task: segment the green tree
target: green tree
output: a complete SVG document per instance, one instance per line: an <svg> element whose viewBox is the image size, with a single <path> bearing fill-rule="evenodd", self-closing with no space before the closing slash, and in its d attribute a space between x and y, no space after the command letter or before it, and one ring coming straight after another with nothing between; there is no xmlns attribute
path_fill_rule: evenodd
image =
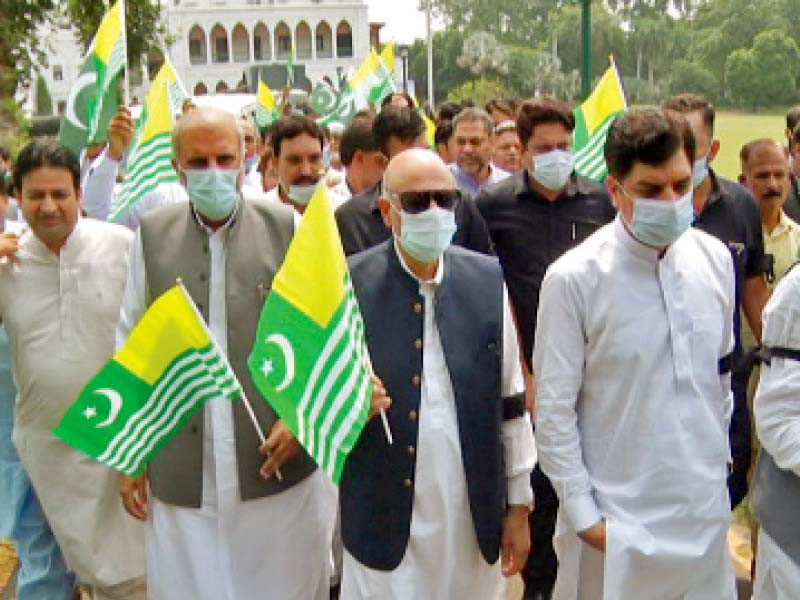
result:
<svg viewBox="0 0 800 600"><path fill-rule="evenodd" d="M433 12L444 21L448 28L468 32L483 31L493 34L500 42L523 45L534 46L542 39L546 39L550 12L562 5L562 1L521 0L506 2L496 0L422 0L421 5L425 5L428 1L432 2Z"/></svg>
<svg viewBox="0 0 800 600"><path fill-rule="evenodd" d="M669 93L673 95L688 92L701 94L717 105L722 98L717 77L701 65L685 60L679 60L672 64L671 70L672 74L668 84Z"/></svg>
<svg viewBox="0 0 800 600"><path fill-rule="evenodd" d="M35 42L37 27L48 20L55 5L55 0L30 0L23 2L16 0L0 0L0 72L0 98L13 98L19 84L26 84L30 79L34 64L43 60L43 47Z"/></svg>
<svg viewBox="0 0 800 600"><path fill-rule="evenodd" d="M447 96L447 101L459 102L463 100L473 100L477 106L483 106L492 99L497 98L508 97L508 92L499 81L487 79L474 79L465 82L455 88L450 90Z"/></svg>
<svg viewBox="0 0 800 600"><path fill-rule="evenodd" d="M728 91L734 100L753 108L789 104L797 99L796 85L800 69L798 65L800 54L796 41L780 29L764 30L756 36L752 48L734 50L725 62L725 80Z"/></svg>
<svg viewBox="0 0 800 600"><path fill-rule="evenodd" d="M35 97L35 108L34 112L36 116L51 116L53 112L52 99L45 80L43 76L39 75L36 80Z"/></svg>
<svg viewBox="0 0 800 600"><path fill-rule="evenodd" d="M435 32L433 39L433 50L434 90L437 104L446 98L448 91L457 87L474 76L469 69L459 66L457 60L462 53L464 41L466 37L464 33L456 30L448 30L440 32ZM416 93L420 100L427 98L427 41L417 39L409 50L409 77L415 81Z"/></svg>

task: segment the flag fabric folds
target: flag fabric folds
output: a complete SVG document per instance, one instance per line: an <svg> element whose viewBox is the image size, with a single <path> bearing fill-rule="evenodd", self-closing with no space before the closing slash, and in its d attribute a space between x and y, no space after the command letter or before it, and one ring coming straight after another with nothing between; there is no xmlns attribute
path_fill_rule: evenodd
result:
<svg viewBox="0 0 800 600"><path fill-rule="evenodd" d="M77 154L86 146L104 143L107 138L108 124L116 113L120 95L120 77L126 62L126 48L124 30L124 3L120 1L111 7L102 20L89 49L79 76L71 89L61 122L58 141Z"/></svg>
<svg viewBox="0 0 800 600"><path fill-rule="evenodd" d="M259 78L257 90L257 103L255 116L255 120L258 127L263 130L280 118L280 113L277 108L275 97L267 84Z"/></svg>
<svg viewBox="0 0 800 600"><path fill-rule="evenodd" d="M356 442L367 420L372 391L363 321L353 290L325 184L319 184L309 204L267 298L259 321L255 344L248 363L255 385L312 458L338 484L346 458Z"/></svg>
<svg viewBox="0 0 800 600"><path fill-rule="evenodd" d="M626 110L627 105L620 77L612 58L611 64L587 100L574 111L576 124L574 134L573 150L575 159L575 169L579 174L596 181L602 181L608 173L603 153L609 127L615 118Z"/></svg>
<svg viewBox="0 0 800 600"><path fill-rule="evenodd" d="M102 463L131 476L140 474L149 461L207 400L220 397L232 400L241 395L241 388L232 370L182 285L176 285L157 299L134 328L125 344L87 385L53 432L60 439Z"/></svg>
<svg viewBox="0 0 800 600"><path fill-rule="evenodd" d="M153 190L161 183L178 182L178 176L172 165L172 143L171 136L176 114L180 113L184 102L189 97L169 60L166 59L150 86L134 135L128 155L126 176L119 194L114 199L109 215L108 220L115 221L147 193Z"/></svg>

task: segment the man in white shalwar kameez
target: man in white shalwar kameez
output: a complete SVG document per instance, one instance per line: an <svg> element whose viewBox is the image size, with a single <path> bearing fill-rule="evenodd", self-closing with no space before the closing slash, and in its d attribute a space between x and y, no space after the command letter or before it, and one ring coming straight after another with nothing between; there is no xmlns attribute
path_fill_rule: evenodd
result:
<svg viewBox="0 0 800 600"><path fill-rule="evenodd" d="M341 482L342 534L345 548L341 596L343 600L377 599L386 600L504 600L505 588L502 576L511 577L525 564L530 542L527 520L532 499L530 473L536 460L533 434L525 403L517 335L497 260L449 245L456 228L453 210L459 197L452 174L436 154L428 150L408 150L395 157L388 167L379 206L396 237L349 259L353 283L364 317L366 336L376 374L381 377L393 403L387 414L395 442L389 447L378 418L369 423L345 466ZM422 219L428 224L424 229L414 226Z"/></svg>
<svg viewBox="0 0 800 600"><path fill-rule="evenodd" d="M124 289L132 234L121 226L80 218L79 168L76 156L53 141L35 141L22 151L16 164L15 183L19 192L20 206L30 230L20 236L16 253L0 258L0 316L8 333L14 376L18 388L14 442L69 569L75 572L79 583L92 591L94 599L144 600L144 528L125 513L118 496L118 476L114 471L58 440L51 432L86 384L108 360L113 352L115 327Z"/></svg>
<svg viewBox="0 0 800 600"><path fill-rule="evenodd" d="M150 463L147 477L123 482L123 497L129 512L148 521L147 555L149 599L156 600L183 598L218 600L327 600L330 568L329 554L335 511L335 489L323 472L317 470L288 431L254 389L246 365L263 300L293 234L293 217L287 207L249 203L241 198L243 137L234 117L216 109L199 107L183 116L174 133L175 162L191 203L166 207L144 217L135 241L117 339L121 345L150 302L180 277L232 365L268 437L260 456L257 436L241 404L219 399L210 401Z"/></svg>
<svg viewBox="0 0 800 600"><path fill-rule="evenodd" d="M536 438L540 463L559 496L560 508L554 543L560 562L554 600L729 600L736 597L726 535L731 512L726 488L729 454L727 436L731 407L728 356L733 346L734 275L731 257L722 243L690 227L693 217L691 201L694 139L682 116L658 110L633 110L618 118L610 128L605 153L610 174L606 183L619 213L617 219L556 261L549 269L542 287L534 354L537 405Z"/></svg>

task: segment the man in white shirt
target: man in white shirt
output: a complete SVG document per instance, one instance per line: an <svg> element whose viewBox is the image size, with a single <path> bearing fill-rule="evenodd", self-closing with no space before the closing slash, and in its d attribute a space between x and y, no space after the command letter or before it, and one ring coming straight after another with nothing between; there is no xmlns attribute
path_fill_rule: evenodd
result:
<svg viewBox="0 0 800 600"><path fill-rule="evenodd" d="M144 599L143 528L126 514L119 500L117 473L57 440L51 432L88 382L113 353L114 332L125 283L132 234L120 226L80 218L79 166L74 154L51 140L34 141L20 153L14 176L21 209L30 229L20 237L17 249L0 264L0 314L10 341L14 377L19 390L14 434L15 445L68 565L83 586L92 589L94 599Z"/></svg>
<svg viewBox="0 0 800 600"><path fill-rule="evenodd" d="M691 227L694 138L684 118L667 110L632 110L613 122L604 152L610 174L605 182L619 213L617 219L562 256L548 269L541 292L533 359L537 401L536 436L540 463L559 496L560 510L554 543L560 562L554 600L635 600L657 598L732 600L736 595L726 536L731 511L725 484L730 456L727 434L732 404L728 359L733 347L734 270L729 252L719 241Z"/></svg>
<svg viewBox="0 0 800 600"><path fill-rule="evenodd" d="M345 551L341 594L343 599L420 600L462 599L491 600L505 598L501 574L510 577L524 566L530 546L528 520L532 499L530 476L535 460L532 428L526 410L517 336L498 260L450 244L456 229L454 210L460 196L448 167L431 150L413 149L398 154L389 164L378 204L393 238L348 259L354 288L361 307L372 364L393 402L386 415L395 440L389 446L379 419L369 422L345 465L340 486L341 522Z"/></svg>
<svg viewBox="0 0 800 600"><path fill-rule="evenodd" d="M263 446L242 402L213 398L157 454L141 477L122 479L123 503L132 515L147 522L147 571L149 600L197 599L232 600L326 600L329 588L329 555L335 511L335 488L315 465L254 386L246 362L251 351L261 307L294 232L292 210L278 203L251 202L241 197L243 169L243 135L234 116L215 108L199 107L183 115L173 134L176 165L191 202L161 208L143 217L133 248L116 343L121 346L150 303L181 279L218 344L226 354L267 440Z"/></svg>

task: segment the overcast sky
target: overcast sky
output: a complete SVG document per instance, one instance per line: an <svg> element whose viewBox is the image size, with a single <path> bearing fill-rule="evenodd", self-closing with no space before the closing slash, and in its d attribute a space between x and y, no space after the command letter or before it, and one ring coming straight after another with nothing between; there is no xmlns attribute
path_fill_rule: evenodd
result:
<svg viewBox="0 0 800 600"><path fill-rule="evenodd" d="M366 0L369 7L369 22L386 22L380 37L384 41L394 40L399 43L410 43L416 38L424 38L426 34L426 23L424 12L418 10L419 0ZM434 29L438 28L434 21Z"/></svg>

